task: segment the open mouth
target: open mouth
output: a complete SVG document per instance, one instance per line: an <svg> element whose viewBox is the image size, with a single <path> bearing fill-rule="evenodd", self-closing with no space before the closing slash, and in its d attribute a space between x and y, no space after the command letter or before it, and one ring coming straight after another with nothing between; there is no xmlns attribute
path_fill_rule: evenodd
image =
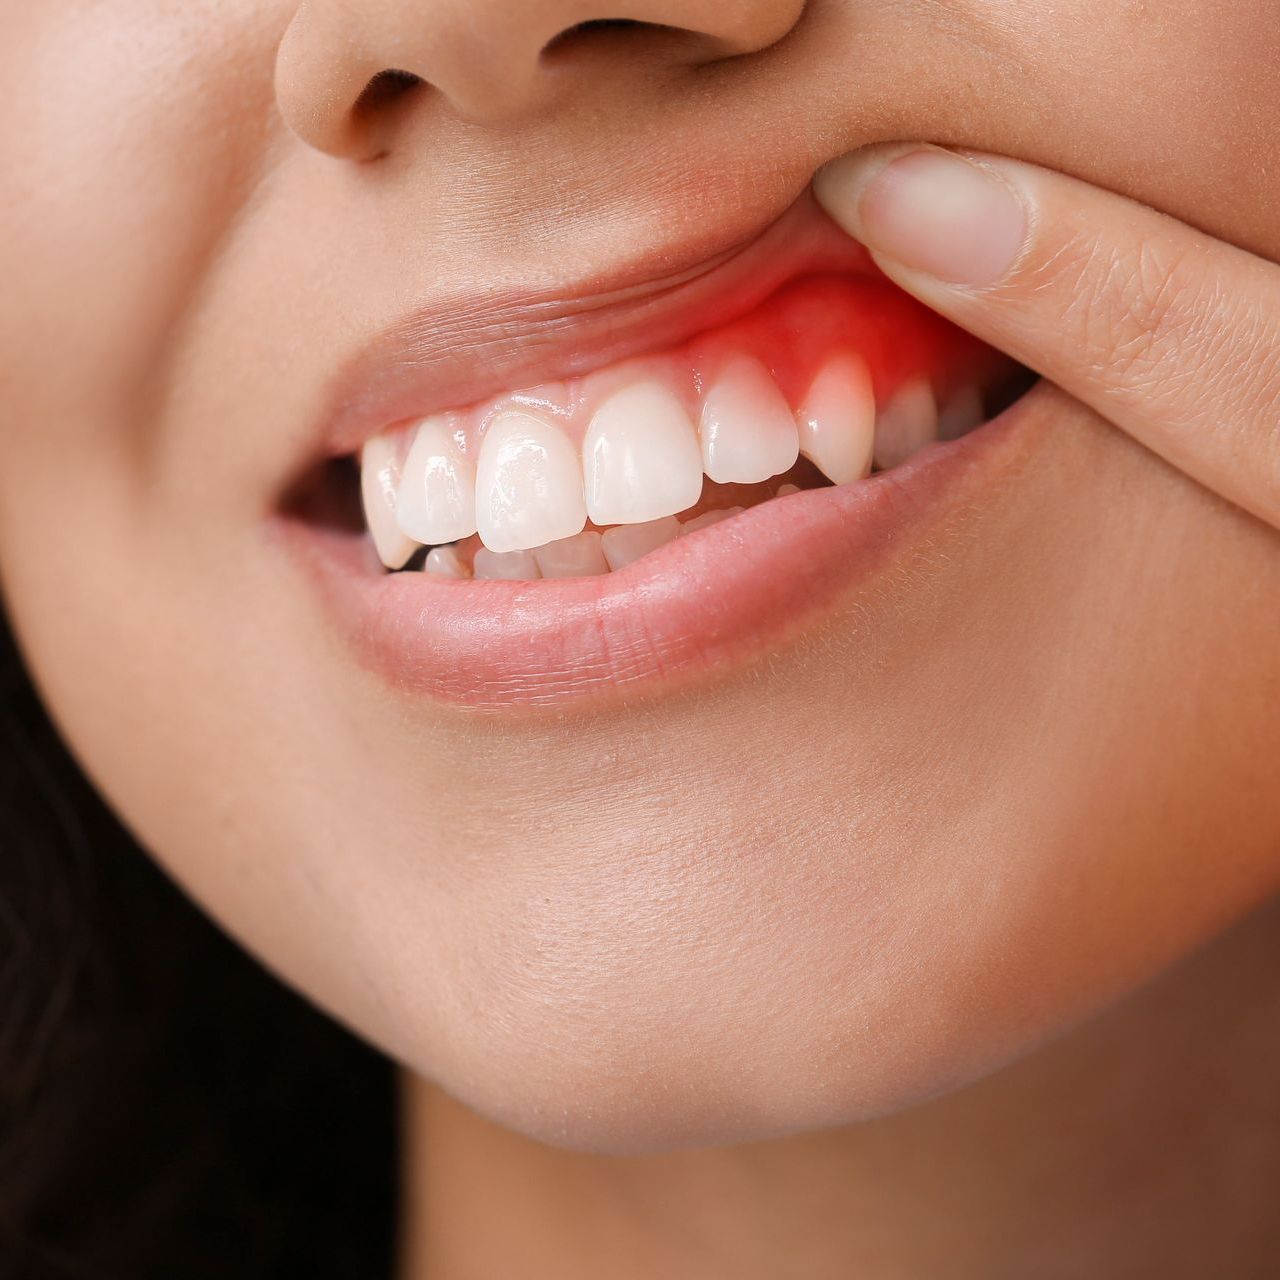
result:
<svg viewBox="0 0 1280 1280"><path fill-rule="evenodd" d="M1001 416L1036 381L1029 371L943 320L864 265L856 270L817 269L793 274L748 309L663 349L628 356L558 381L527 385L458 408L395 420L313 473L293 498L293 525L309 530L308 557L362 656L398 684L467 703L556 702L591 691L724 662L825 611L907 524L928 484L911 476L935 471L986 424Z"/></svg>
<svg viewBox="0 0 1280 1280"><path fill-rule="evenodd" d="M1027 371L923 309L886 281L829 274L794 280L749 314L670 351L629 361L569 381L520 389L474 406L399 425L366 441L359 458L364 520L383 566L454 579L534 580L590 576L618 571L667 542L731 518L766 501L806 489L851 483L896 468L937 442L957 440L998 414L1028 385Z"/></svg>

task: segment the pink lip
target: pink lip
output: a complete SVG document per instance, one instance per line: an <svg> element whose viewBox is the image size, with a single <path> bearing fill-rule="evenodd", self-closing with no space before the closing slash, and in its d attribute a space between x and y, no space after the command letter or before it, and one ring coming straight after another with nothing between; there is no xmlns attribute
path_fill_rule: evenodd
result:
<svg viewBox="0 0 1280 1280"><path fill-rule="evenodd" d="M399 689L450 704L489 711L559 705L666 688L736 668L830 616L888 565L925 538L936 521L976 503L1018 464L1021 437L1043 414L1035 389L997 419L958 441L935 446L899 469L852 485L805 491L761 504L732 519L678 539L617 573L592 578L522 582L437 579L425 574L383 575L365 541L292 525L288 533L320 587L322 596L363 664Z"/></svg>
<svg viewBox="0 0 1280 1280"><path fill-rule="evenodd" d="M833 225L807 192L767 227L708 256L693 256L689 245L666 247L663 271L648 259L607 280L595 280L559 294L504 288L502 295L442 299L385 330L338 372L322 427L321 453L330 457L354 453L367 438L405 420L470 405L486 397L540 383L556 381L674 345L729 318L747 313L790 279L824 270L879 275L864 248Z"/></svg>

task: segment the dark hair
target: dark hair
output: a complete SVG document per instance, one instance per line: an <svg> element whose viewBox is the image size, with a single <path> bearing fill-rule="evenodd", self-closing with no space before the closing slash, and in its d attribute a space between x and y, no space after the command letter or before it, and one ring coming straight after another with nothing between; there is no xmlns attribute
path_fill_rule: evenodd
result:
<svg viewBox="0 0 1280 1280"><path fill-rule="evenodd" d="M174 1280L390 1276L392 1268L395 1159L393 1080L390 1065L273 979L214 928L135 845L78 770L45 715L0 616L0 1147L0 1276L7 1280Z"/></svg>

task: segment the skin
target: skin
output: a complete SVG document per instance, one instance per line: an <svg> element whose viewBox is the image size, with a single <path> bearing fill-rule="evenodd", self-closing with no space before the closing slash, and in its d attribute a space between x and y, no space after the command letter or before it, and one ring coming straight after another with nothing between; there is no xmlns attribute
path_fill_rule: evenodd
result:
<svg viewBox="0 0 1280 1280"><path fill-rule="evenodd" d="M610 708L486 719L398 694L358 668L270 528L281 488L337 358L422 300L522 285L568 301L619 265L653 263L655 244L756 226L789 205L821 164L865 144L914 137L1023 159L1138 200L1264 259L1280 260L1276 22L1268 3L1103 4L811 3L760 0L700 5L644 0L608 12L566 0L359 6L254 0L7 0L0 71L16 104L0 126L0 160L14 190L1 211L0 583L38 682L83 764L143 841L204 906L266 963L412 1070L406 1275L499 1274L604 1258L620 1237L645 1241L607 1274L750 1274L744 1249L772 1276L809 1240L805 1275L954 1275L1205 1274L1208 1256L1237 1276L1262 1275L1280 1247L1258 1188L1277 1174L1274 898L1280 879L1278 534L1117 430L1065 391L1050 391L1005 460L1014 481L941 508L924 543L788 650L723 680ZM553 70L535 59L548 38L579 21L623 15L693 33L595 32ZM438 86L350 113L359 85L390 66ZM436 1197L435 1159L454 1172L457 1213ZM492 1227L495 1170L520 1167Z"/></svg>

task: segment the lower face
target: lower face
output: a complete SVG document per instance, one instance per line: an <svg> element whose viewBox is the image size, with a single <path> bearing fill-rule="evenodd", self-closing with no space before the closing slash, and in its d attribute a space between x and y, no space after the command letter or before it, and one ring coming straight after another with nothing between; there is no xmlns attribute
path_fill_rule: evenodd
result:
<svg viewBox="0 0 1280 1280"><path fill-rule="evenodd" d="M637 144L619 119L597 153L574 120L530 129L519 153L440 114L410 138L432 162L367 173L311 153L272 124L270 66L289 6L192 6L203 59L167 81L183 30L138 0L110 17L136 33L129 70L112 65L105 13L22 15L0 65L18 86L88 80L105 104L92 129L52 102L25 132L0 133L0 157L32 187L9 211L0 268L17 285L0 333L7 387L0 473L0 563L9 611L55 717L104 792L181 883L268 964L362 1034L495 1119L547 1140L620 1152L762 1137L883 1114L991 1071L1134 987L1276 889L1280 802L1268 780L1280 739L1280 562L1273 533L1171 470L1051 385L1024 388L1006 362L898 296L818 215L804 189L818 164L867 141L924 135L1009 152L1124 189L1275 258L1280 242L1255 216L1276 198L1201 96L1170 75L1201 17L1139 42L1122 17L1057 31L1044 14L1001 25L971 4L942 32L904 5L854 25L849 11L815 6L816 31L790 57L724 76L685 120L650 102L635 110L688 147L682 186L649 154L548 237L529 177L570 150L579 166ZM662 320L625 301L614 334L545 359L537 315L569 315L621 262L635 278L671 237L671 201L692 256ZM424 306L438 321L420 352L426 376L378 378L352 350ZM526 339L484 387L452 368L486 351L493 312ZM1077 101L1081 66L1114 67L1118 56L1152 94ZM1235 5L1217 32L1238 73L1265 16ZM981 102L966 90L983 40L1015 69ZM838 44L868 69L856 90L836 81ZM1178 138L1192 183L1169 182L1170 114ZM487 200L454 200L474 172L492 175ZM767 175L743 163L765 145L783 160ZM1186 75L1223 80L1200 46ZM455 234L422 232L424 201ZM526 301L493 300L499 277Z"/></svg>

